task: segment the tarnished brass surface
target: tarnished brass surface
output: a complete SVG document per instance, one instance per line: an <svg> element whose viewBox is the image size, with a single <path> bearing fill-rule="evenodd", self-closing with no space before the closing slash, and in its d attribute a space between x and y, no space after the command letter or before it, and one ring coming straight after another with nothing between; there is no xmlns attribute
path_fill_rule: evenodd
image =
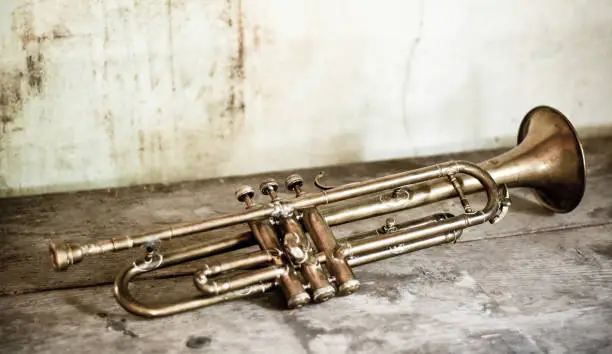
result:
<svg viewBox="0 0 612 354"><path fill-rule="evenodd" d="M59 271L80 262L87 256L139 246L146 246L145 258L128 266L116 276L114 290L115 298L128 312L147 317L159 317L190 310L275 289L281 290L290 308L327 300L336 295L347 295L359 290L360 284L353 272L353 267L425 248L456 241L464 229L487 222L494 223L504 216L510 206L508 187L529 187L534 189L544 207L560 213L571 212L581 201L585 186L585 164L581 145L572 124L558 110L541 105L531 110L520 125L517 147L501 155L478 164L465 161L453 161L335 187L323 185L317 177L316 185L323 190L309 194L302 190L303 180L299 175L290 175L285 182L286 187L295 193L295 199L282 199L277 192L279 185L274 179L266 179L260 186L260 191L271 199L268 204L260 205L253 202L255 191L251 186L241 186L236 191L236 198L245 204L244 211L149 233L120 237L88 245L66 244L49 246L54 268ZM188 261L225 253L259 245L260 251L229 256L226 260L205 263L194 275L194 284L200 291L200 297L162 305L152 305L134 298L129 291L130 280L144 273ZM466 212L460 215L438 214L399 225L392 217L381 228L339 240L334 236L332 226L412 208L458 196ZM245 224L250 230L238 235L202 243L160 254L154 244L163 240L238 225ZM466 197L473 192L484 192L487 197L486 206L475 211Z"/></svg>

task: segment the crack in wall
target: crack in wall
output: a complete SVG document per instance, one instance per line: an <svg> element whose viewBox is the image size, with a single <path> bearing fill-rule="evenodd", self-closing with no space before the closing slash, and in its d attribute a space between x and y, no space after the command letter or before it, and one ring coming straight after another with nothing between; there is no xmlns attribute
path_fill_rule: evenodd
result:
<svg viewBox="0 0 612 354"><path fill-rule="evenodd" d="M411 43L409 53L406 62L406 66L404 80L403 82L401 100L402 98L402 114L404 130L410 136L406 103L406 96L408 92L412 71L413 62L416 54L417 49L422 39L423 27L424 27L425 5L425 0L421 0L419 4L419 24L416 37Z"/></svg>

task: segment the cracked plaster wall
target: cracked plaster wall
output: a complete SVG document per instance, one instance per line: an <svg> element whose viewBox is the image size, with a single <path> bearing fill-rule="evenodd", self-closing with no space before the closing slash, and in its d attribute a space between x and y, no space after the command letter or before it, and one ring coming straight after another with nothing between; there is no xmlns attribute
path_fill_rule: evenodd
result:
<svg viewBox="0 0 612 354"><path fill-rule="evenodd" d="M310 1L234 0L220 1L180 0L151 1L133 0L3 0L0 9L0 197L203 178L512 145L521 117L534 105L549 104L565 112L584 135L597 134L612 124L610 92L612 87L612 1L483 1Z"/></svg>

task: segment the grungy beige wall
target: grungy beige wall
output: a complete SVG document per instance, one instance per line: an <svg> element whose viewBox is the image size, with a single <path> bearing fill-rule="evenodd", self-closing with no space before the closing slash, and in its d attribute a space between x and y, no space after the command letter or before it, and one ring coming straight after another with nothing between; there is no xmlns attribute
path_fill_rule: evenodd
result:
<svg viewBox="0 0 612 354"><path fill-rule="evenodd" d="M533 105L551 104L566 113L584 135L612 124L612 2L605 0L394 1L282 0L2 0L0 10L0 196L18 195L215 177L266 171L512 145L520 119Z"/></svg>

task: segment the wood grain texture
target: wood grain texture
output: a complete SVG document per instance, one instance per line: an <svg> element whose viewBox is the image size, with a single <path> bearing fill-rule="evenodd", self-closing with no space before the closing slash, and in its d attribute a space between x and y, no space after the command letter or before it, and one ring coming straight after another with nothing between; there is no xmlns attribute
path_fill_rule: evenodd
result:
<svg viewBox="0 0 612 354"><path fill-rule="evenodd" d="M195 349L208 352L242 352L341 353L392 352L441 353L458 352L483 353L608 353L612 351L612 224L502 238L477 240L432 248L356 268L356 276L363 282L359 293L295 310L281 310L282 301L278 295L272 293L165 318L146 320L128 314L115 303L109 286L103 286L0 297L2 352L121 352L152 353L189 352ZM136 294L157 301L195 295L189 276L168 279L140 281L134 286Z"/></svg>
<svg viewBox="0 0 612 354"><path fill-rule="evenodd" d="M0 295L18 294L62 288L82 287L110 283L117 271L127 263L142 257L142 250L138 249L87 259L67 272L57 273L51 269L47 245L52 242L67 241L86 243L126 234L149 231L177 223L187 222L238 211L241 207L233 198L234 185L247 183L256 186L265 175L257 175L168 185L159 185L22 198L0 199L0 236L3 241L0 245ZM559 230L606 224L612 222L612 192L607 183L612 175L612 156L608 139L585 140L585 149L589 176L584 200L576 210L569 214L557 215L548 212L538 205L530 190L512 190L513 205L509 214L503 221L495 225L482 225L466 231L460 241L511 236L550 230ZM437 162L459 159L479 161L495 156L506 150L493 150L413 159L397 160L323 168L329 172L329 184L347 183L429 165ZM461 212L460 201L454 199L402 213L397 219L407 220L439 211ZM162 245L169 249L192 243L196 240L214 238L246 230L241 226L173 240ZM379 227L386 217L378 217L337 227L339 237L350 234ZM192 263L158 271L150 276L156 277L191 273L195 267ZM288 172L276 172L268 174L282 181ZM314 176L318 170L298 171L306 178Z"/></svg>

